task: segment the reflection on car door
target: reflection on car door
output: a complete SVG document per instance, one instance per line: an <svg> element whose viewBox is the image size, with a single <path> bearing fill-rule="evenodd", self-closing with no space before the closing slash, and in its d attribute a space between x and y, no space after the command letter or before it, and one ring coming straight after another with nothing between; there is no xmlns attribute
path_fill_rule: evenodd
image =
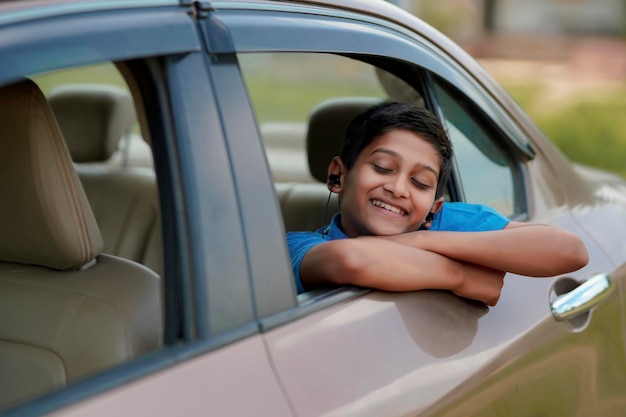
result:
<svg viewBox="0 0 626 417"><path fill-rule="evenodd" d="M397 415L458 416L490 416L499 415L536 416L548 410L556 415L590 415L619 416L626 405L626 398L621 390L625 383L626 367L621 339L621 295L617 290L594 311L584 329L565 323L557 323L549 313L547 295L551 280L508 276L500 305L491 309L444 292L426 291L399 294L372 292L354 301L339 304L269 332L266 336L277 372L298 415L305 416ZM617 286L623 286L626 275L625 267L610 275Z"/></svg>

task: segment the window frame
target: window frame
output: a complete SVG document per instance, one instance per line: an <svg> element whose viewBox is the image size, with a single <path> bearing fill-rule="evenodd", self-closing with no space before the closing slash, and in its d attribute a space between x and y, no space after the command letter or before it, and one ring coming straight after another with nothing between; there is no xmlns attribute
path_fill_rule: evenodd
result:
<svg viewBox="0 0 626 417"><path fill-rule="evenodd" d="M0 84L10 84L28 75L111 62L124 62L136 81L144 103L154 148L155 168L158 180L160 204L162 209L164 242L173 243L164 249L165 289L176 294L164 297L166 312L166 341L162 348L1 411L3 415L38 415L53 411L188 359L242 339L259 332L252 305L250 289L242 291L242 287L249 286L248 267L241 268L241 257L244 253L240 230L222 255L204 256L203 249L210 246L203 232L212 227L220 234L241 226L238 210L228 210L228 220L207 225L209 214L204 212L210 199L197 196L210 190L210 195L232 208L238 208L233 191L229 198L224 189L235 189L231 178L222 174L231 172L229 158L216 156L227 154L216 103L207 105L206 98L212 99L211 82L202 53L202 42L194 19L180 5L114 9L102 3L101 8L77 4L59 10L52 7L38 11L38 19L16 20L0 28L3 35L0 39ZM242 298L230 324L220 326L211 321L229 301L224 292L240 293ZM207 289L220 283L227 283L214 293L223 298L222 303L207 299ZM200 176L207 173L207 162L213 161L211 173L220 181L199 181ZM202 128L212 123L212 132L218 133L214 141L208 141ZM235 265L241 274L235 274L233 268L219 268L220 262L224 262L224 253L228 254L225 265ZM213 152L213 158L197 158L208 149ZM204 124L187 122L201 119ZM209 265L200 261L210 259Z"/></svg>
<svg viewBox="0 0 626 417"><path fill-rule="evenodd" d="M484 93L479 83L459 65L427 40L406 29L373 17L344 12L330 15L333 12L303 6L286 10L271 9L265 10L221 9L209 12L208 18L203 21L203 33L210 55L214 58L236 54L259 52L295 52L326 53L371 60L403 62L405 66L419 67L422 74L433 73L447 80L471 99L480 108L486 108L489 113L485 116L495 124L504 125L502 137L517 154L532 157L528 139L508 115L496 105L493 98ZM340 291L329 291L307 298L306 303L285 309L275 308L272 314L258 314L262 328L266 330L291 321L325 307L363 294L369 290L344 286ZM255 303L259 305L278 298L276 294L269 295L259 290L269 283L259 275L253 277ZM281 282L283 287L293 288L292 271L278 278L273 278L271 282ZM459 200L463 199L461 185L453 180L452 194ZM265 237L266 245L271 234L273 247L279 247L275 231L280 230L283 234L282 225ZM284 263L289 261L289 256L283 242L283 257L275 259L284 271ZM430 95L431 108L438 112L435 96ZM254 271L262 266L253 260L250 265ZM283 294L279 297L296 297L292 288L291 294ZM256 140L261 143L260 133L256 127ZM272 37L263 36L266 29L271 31ZM275 222L276 215L272 214L271 222ZM239 165L234 162L233 167L237 170ZM284 234L278 237L284 242ZM248 101L251 111L253 105ZM429 82L426 75L424 82Z"/></svg>
<svg viewBox="0 0 626 417"><path fill-rule="evenodd" d="M436 112L441 121L447 121L446 113L437 97L437 88L444 90L452 99L458 100L461 95L463 102L463 109L467 115L489 135L489 139L507 138L506 133L495 124L482 109L460 90L439 76L428 73L425 76L429 85L428 90L436 107ZM518 221L523 221L529 219L529 211L527 195L525 162L527 157L512 147L509 140L499 141L499 149L510 164L512 183L513 212L509 217ZM456 201L467 201L460 176L457 159L455 155L452 175L454 179L451 184L458 189L462 198ZM438 88L434 84L439 84Z"/></svg>

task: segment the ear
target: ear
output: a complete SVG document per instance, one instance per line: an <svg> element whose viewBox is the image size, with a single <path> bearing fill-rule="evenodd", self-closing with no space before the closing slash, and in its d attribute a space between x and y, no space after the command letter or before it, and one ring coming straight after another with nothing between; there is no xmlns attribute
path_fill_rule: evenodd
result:
<svg viewBox="0 0 626 417"><path fill-rule="evenodd" d="M338 156L335 156L329 165L328 170L328 176L335 175L339 177L339 182L332 185L330 181L327 176L327 184L329 191L336 193L341 193L343 189L344 183L344 173L346 172L344 164Z"/></svg>
<svg viewBox="0 0 626 417"><path fill-rule="evenodd" d="M440 211L442 207L444 202L444 198L440 197L434 201L428 214L424 222L423 227L427 229L431 226L434 214Z"/></svg>
<svg viewBox="0 0 626 417"><path fill-rule="evenodd" d="M441 209L443 205L444 201L444 197L439 197L434 201L432 206L430 212L434 214L439 212Z"/></svg>

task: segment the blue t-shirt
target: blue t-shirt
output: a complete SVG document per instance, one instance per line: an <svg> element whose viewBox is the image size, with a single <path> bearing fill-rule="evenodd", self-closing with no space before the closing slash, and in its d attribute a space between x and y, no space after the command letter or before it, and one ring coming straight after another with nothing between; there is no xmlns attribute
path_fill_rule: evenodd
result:
<svg viewBox="0 0 626 417"><path fill-rule="evenodd" d="M488 206L455 202L456 203L445 202L439 212L435 214L429 231L465 231L469 232L499 230L507 226L510 220ZM300 276L300 265L305 254L313 247L326 241L348 238L339 227L340 221L340 214L336 214L332 219L330 224L321 228L314 232L287 232L287 243L295 279L298 294L305 292Z"/></svg>

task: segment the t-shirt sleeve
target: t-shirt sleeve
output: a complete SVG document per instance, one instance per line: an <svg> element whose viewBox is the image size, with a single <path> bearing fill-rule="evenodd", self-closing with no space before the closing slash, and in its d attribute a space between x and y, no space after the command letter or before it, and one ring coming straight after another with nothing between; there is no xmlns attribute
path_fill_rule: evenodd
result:
<svg viewBox="0 0 626 417"><path fill-rule="evenodd" d="M300 275L300 268L302 260L305 255L312 247L325 242L325 241L319 233L313 232L289 232L287 235L287 244L290 257L297 291L298 294L305 292Z"/></svg>
<svg viewBox="0 0 626 417"><path fill-rule="evenodd" d="M476 231L485 231L500 230L506 227L509 223L510 219L488 206L477 204L473 204L458 202L445 202L440 211L436 214L432 224L429 230L450 231L465 231L469 232Z"/></svg>

